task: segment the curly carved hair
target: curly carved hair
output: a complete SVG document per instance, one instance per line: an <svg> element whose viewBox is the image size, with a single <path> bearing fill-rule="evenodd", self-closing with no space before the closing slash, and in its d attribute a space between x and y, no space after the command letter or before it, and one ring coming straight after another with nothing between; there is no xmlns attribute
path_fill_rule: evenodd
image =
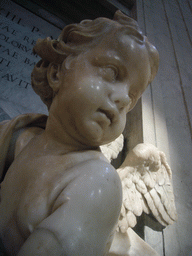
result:
<svg viewBox="0 0 192 256"><path fill-rule="evenodd" d="M61 65L65 61L67 57L72 56L76 56L92 48L98 44L106 33L110 31L119 24L126 27L128 31L135 32L139 33L139 36L142 42L146 47L148 51L151 70L151 76L149 82L150 83L156 75L158 67L158 53L155 47L150 44L145 36L143 36L140 30L136 21L129 17L125 15L120 11L117 11L114 16L113 20L105 18L98 18L94 20L84 20L78 24L72 24L65 27L62 31L60 35L57 40L52 40L49 37L44 39L38 39L36 44L33 50L42 58L35 66L31 74L32 86L35 92L40 96L42 101L47 105L48 109L50 108L54 95L53 89L49 85L47 78L47 70L51 62L52 63Z"/></svg>

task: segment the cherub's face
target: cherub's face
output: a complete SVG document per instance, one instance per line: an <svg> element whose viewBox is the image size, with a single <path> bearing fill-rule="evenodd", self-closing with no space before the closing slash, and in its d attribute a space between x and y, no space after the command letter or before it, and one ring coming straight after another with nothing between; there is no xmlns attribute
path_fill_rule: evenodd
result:
<svg viewBox="0 0 192 256"><path fill-rule="evenodd" d="M121 48L116 42L106 38L97 47L82 54L72 60L68 68L63 70L61 77L61 86L55 99L57 100L57 114L62 124L62 126L68 134L81 143L91 146L98 146L109 142L113 140L121 134L125 126L126 119L126 115L131 105L134 98L138 98L147 86L150 71L148 57L145 47L138 44L131 38L127 38L129 44L125 46L123 42Z"/></svg>

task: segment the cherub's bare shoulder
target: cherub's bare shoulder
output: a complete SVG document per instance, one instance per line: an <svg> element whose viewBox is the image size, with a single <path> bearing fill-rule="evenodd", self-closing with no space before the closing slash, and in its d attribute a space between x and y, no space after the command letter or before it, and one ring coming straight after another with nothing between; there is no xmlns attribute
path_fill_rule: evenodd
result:
<svg viewBox="0 0 192 256"><path fill-rule="evenodd" d="M103 201L106 195L107 200L111 199L111 201L115 201L114 200L115 193L116 195L120 195L122 190L121 185L121 181L118 174L112 165L106 161L96 158L91 159L87 160L78 163L69 169L67 171L69 178L67 183L66 180L66 175L64 175L65 179L65 185L57 198L60 206L61 202L66 202L67 198L65 197L70 197L70 201L73 197L75 198L80 195L85 199L92 195L95 195L99 193L103 195L102 199L100 196L95 197L96 201L100 204L100 200ZM58 201L54 203L58 206Z"/></svg>
<svg viewBox="0 0 192 256"><path fill-rule="evenodd" d="M20 133L16 140L15 147L15 158L23 149L31 140L32 139L37 135L38 135L44 131L44 129L37 127L30 127L23 129Z"/></svg>
<svg viewBox="0 0 192 256"><path fill-rule="evenodd" d="M72 173L74 167L74 172L76 173L75 178L72 182L76 186L69 186L68 195L75 196L76 198L77 193L88 197L93 194L96 193L96 194L100 193L103 195L101 199L98 195L96 198L98 200L98 204L101 203L100 200L105 201L104 198L105 197L110 201L114 201L115 194L120 196L122 188L121 187L121 182L118 174L112 165L106 161L100 159L91 159L82 162L78 164L71 169Z"/></svg>
<svg viewBox="0 0 192 256"><path fill-rule="evenodd" d="M114 167L109 163L102 158L102 155L101 158L96 158L90 159L79 164L78 168L82 169L82 171L85 170L87 170L87 174L88 174L94 177L97 176L99 179L99 177L102 179L106 179L108 180L110 178L119 179L119 177Z"/></svg>

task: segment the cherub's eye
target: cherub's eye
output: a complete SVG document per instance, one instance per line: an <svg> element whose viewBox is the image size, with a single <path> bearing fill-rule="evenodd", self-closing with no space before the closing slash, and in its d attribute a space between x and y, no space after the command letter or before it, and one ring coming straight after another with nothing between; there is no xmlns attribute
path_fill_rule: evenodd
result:
<svg viewBox="0 0 192 256"><path fill-rule="evenodd" d="M107 65L109 66L99 67L99 75L102 76L103 79L110 82L114 82L117 79L118 75L118 70L115 66L111 65Z"/></svg>

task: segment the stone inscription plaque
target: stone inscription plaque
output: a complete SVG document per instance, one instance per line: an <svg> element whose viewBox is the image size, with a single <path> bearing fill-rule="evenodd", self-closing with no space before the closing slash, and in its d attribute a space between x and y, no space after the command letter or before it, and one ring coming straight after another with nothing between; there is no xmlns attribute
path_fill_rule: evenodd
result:
<svg viewBox="0 0 192 256"><path fill-rule="evenodd" d="M35 64L39 59L39 57L33 53L32 49L37 39L49 36L56 39L60 33L60 29L52 24L37 16L11 1L9 0L2 0L0 4L0 121L12 118L20 114L33 112L36 113L47 113L47 109L41 101L38 95L36 95L31 87L31 72ZM55 22L61 22L60 26L64 27L65 24L52 15L49 15L50 19L55 19Z"/></svg>
<svg viewBox="0 0 192 256"><path fill-rule="evenodd" d="M0 15L0 106L11 118L18 114L22 113L33 112L41 112L45 113L46 109L41 102L39 98L33 91L31 87L31 83L30 78L31 72L35 64L39 59L39 57L33 53L32 49L39 35L30 31L28 28L21 27L20 25L16 24L4 17Z"/></svg>
<svg viewBox="0 0 192 256"><path fill-rule="evenodd" d="M40 7L36 9L36 11L39 16L38 16L22 7L19 5L9 0L1 0L0 3L0 14L5 17L7 18L14 23L21 25L21 30L23 26L24 27L28 27L30 32L36 33L40 35L43 34L47 36L49 36L55 39L57 38L60 33L61 29L66 25L62 20L52 14L49 13L45 10ZM31 7L34 5L30 2L28 2L29 7Z"/></svg>

